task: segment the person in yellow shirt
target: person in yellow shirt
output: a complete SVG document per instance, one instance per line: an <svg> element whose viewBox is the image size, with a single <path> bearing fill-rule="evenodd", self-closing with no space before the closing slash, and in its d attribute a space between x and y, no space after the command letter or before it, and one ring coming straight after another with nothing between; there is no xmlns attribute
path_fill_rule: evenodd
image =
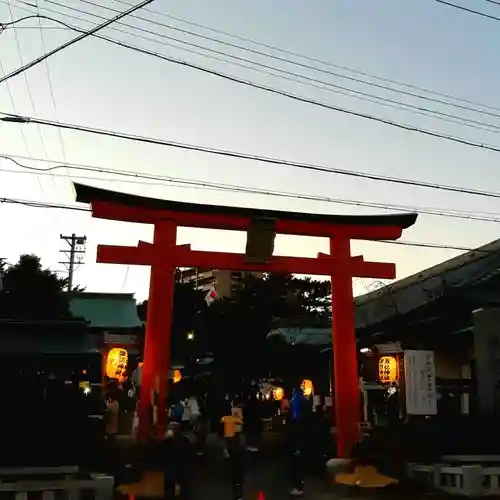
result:
<svg viewBox="0 0 500 500"><path fill-rule="evenodd" d="M225 440L239 439L241 435L243 427L243 420L241 408L237 407L231 407L231 413L222 417L221 422L223 426L223 435Z"/></svg>
<svg viewBox="0 0 500 500"><path fill-rule="evenodd" d="M243 414L241 406L236 404L228 409L227 414L221 418L221 431L224 441L224 453L227 460L228 473L232 488L233 496L234 500L241 500L243 496L243 490L246 467L246 463L245 448L242 442L243 420Z"/></svg>

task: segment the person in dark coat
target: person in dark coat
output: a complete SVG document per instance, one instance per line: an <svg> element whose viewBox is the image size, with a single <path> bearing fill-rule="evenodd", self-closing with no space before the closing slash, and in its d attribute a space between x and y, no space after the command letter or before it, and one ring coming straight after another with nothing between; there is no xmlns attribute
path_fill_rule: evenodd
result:
<svg viewBox="0 0 500 500"><path fill-rule="evenodd" d="M244 410L245 433L248 447L247 450L251 452L255 452L259 451L262 435L263 428L262 419L262 404L257 398L256 394L252 394L249 398L245 405Z"/></svg>
<svg viewBox="0 0 500 500"><path fill-rule="evenodd" d="M308 401L300 388L293 389L290 405L289 420L287 425L288 429L288 440L290 448L290 454L291 464L290 468L292 487L290 494L293 497L300 497L304 496L304 457L306 438L305 440L307 418L308 414Z"/></svg>
<svg viewBox="0 0 500 500"><path fill-rule="evenodd" d="M181 422L170 422L163 444L164 476L164 496L165 500L174 500L175 496L176 486L179 486L180 494L177 498L181 500L193 500L194 451L193 445L188 436L181 432Z"/></svg>

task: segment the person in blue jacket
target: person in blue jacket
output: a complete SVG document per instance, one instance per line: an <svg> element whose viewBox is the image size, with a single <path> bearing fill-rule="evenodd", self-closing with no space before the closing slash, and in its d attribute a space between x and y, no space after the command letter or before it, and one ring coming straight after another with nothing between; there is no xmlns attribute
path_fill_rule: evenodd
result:
<svg viewBox="0 0 500 500"><path fill-rule="evenodd" d="M305 425L305 419L309 402L303 392L299 387L292 390L292 396L290 402L290 420L289 424L290 428L291 462L291 471L292 489L290 493L291 497L302 497L304 493L303 462Z"/></svg>

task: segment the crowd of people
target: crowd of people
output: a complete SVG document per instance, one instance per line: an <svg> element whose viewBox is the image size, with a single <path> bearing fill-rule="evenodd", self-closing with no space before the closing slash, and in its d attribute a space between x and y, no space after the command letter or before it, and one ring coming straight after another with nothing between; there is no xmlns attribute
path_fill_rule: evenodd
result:
<svg viewBox="0 0 500 500"><path fill-rule="evenodd" d="M233 499L240 500L243 496L249 453L257 453L262 445L263 427L262 415L263 405L255 393L245 397L226 398L216 417L208 410L205 398L187 397L173 402L170 408L168 429L165 436L163 457L165 461L165 499L170 500L177 494L181 500L193 500L194 456L204 454L208 431L218 433L221 453L225 459L228 483L230 483ZM317 430L319 426L311 425L311 402L298 388L293 391L287 415L286 432L290 465L290 496L301 498L304 494L304 455L312 430Z"/></svg>

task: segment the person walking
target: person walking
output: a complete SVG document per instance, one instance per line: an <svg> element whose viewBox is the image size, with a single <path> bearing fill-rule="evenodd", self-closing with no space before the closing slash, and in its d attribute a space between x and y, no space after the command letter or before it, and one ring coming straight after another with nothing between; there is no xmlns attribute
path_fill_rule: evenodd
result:
<svg viewBox="0 0 500 500"><path fill-rule="evenodd" d="M300 497L304 496L304 450L305 438L304 440L305 431L304 427L308 401L300 388L295 388L292 393L292 397L290 401L289 424L288 422L289 432L289 439L291 459L291 465L290 469L292 486L290 493L291 497Z"/></svg>
<svg viewBox="0 0 500 500"><path fill-rule="evenodd" d="M110 390L106 403L106 431L107 439L111 445L113 445L117 434L119 429L119 416L120 408L116 393L116 390Z"/></svg>
<svg viewBox="0 0 500 500"><path fill-rule="evenodd" d="M181 401L177 398L172 400L174 401L173 402L170 408L170 420L173 421L180 422L182 419L184 411L184 407Z"/></svg>
<svg viewBox="0 0 500 500"><path fill-rule="evenodd" d="M192 443L188 436L182 432L181 422L171 421L162 444L163 448L162 456L164 463L164 500L173 500L177 498L180 500L193 500L193 494L194 456Z"/></svg>
<svg viewBox="0 0 500 500"><path fill-rule="evenodd" d="M183 411L181 419L181 423L183 431L187 432L192 430L192 412L190 404L190 398L185 398L181 403L183 407Z"/></svg>
<svg viewBox="0 0 500 500"><path fill-rule="evenodd" d="M245 432L247 443L247 451L252 452L258 452L261 441L263 428L262 421L262 403L257 398L256 394L252 393L246 403L244 410Z"/></svg>
<svg viewBox="0 0 500 500"><path fill-rule="evenodd" d="M243 418L242 407L237 404L231 408L230 413L223 416L221 420L222 429L222 433L224 440L224 452L227 462L228 473L232 490L233 500L242 500L245 476L246 472L246 458L245 449L242 442Z"/></svg>
<svg viewBox="0 0 500 500"><path fill-rule="evenodd" d="M202 398L201 401L196 401L197 407L197 412L193 415L194 419L193 426L193 431L195 438L196 455L200 457L204 455L207 437L207 432L208 422L206 412L206 407L205 402Z"/></svg>

